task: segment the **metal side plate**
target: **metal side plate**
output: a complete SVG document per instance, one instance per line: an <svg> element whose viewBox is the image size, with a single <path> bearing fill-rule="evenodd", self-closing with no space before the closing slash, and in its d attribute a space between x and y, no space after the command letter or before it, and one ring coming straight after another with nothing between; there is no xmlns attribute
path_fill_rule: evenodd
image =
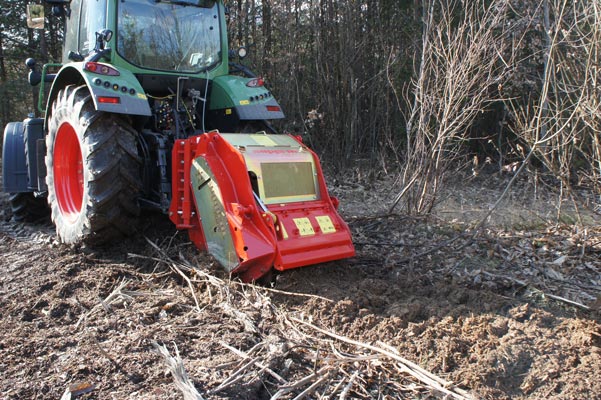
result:
<svg viewBox="0 0 601 400"><path fill-rule="evenodd" d="M232 238L220 190L213 174L205 159L200 157L193 160L191 171L191 182L197 210L201 218L201 222L209 253L214 256L221 265L229 272L235 269L238 265L239 261Z"/></svg>

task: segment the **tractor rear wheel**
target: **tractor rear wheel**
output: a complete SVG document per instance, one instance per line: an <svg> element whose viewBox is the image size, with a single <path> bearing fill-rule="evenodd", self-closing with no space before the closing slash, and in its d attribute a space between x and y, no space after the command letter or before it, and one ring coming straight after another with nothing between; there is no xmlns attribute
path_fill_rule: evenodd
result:
<svg viewBox="0 0 601 400"><path fill-rule="evenodd" d="M136 139L137 134L123 116L95 110L89 90L84 86L68 86L60 91L53 105L48 127L46 162L47 171L48 201L57 233L61 241L68 244L84 242L90 244L100 244L132 233L139 213L138 196L141 190L141 160L138 154Z"/></svg>
<svg viewBox="0 0 601 400"><path fill-rule="evenodd" d="M46 199L35 197L33 193L29 192L22 193L9 193L9 200L14 220L20 222L32 222L39 221L47 217L49 213L48 205Z"/></svg>

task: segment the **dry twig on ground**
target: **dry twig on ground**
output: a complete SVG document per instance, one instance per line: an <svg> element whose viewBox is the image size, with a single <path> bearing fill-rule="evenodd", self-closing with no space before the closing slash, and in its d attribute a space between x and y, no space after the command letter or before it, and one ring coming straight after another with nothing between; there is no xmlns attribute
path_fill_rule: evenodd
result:
<svg viewBox="0 0 601 400"><path fill-rule="evenodd" d="M204 400L204 399L190 380L185 369L177 347L175 344L175 356L172 356L166 346L160 345L154 340L152 344L156 351L163 359L163 360L174 379L175 384L182 393L185 400Z"/></svg>

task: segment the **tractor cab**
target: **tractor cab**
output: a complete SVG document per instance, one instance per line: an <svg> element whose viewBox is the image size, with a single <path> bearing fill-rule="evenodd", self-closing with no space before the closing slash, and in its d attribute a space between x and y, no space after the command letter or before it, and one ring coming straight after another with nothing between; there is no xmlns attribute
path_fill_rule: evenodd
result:
<svg viewBox="0 0 601 400"><path fill-rule="evenodd" d="M129 68L139 68L141 73L157 71L172 73L198 74L213 69L223 63L227 64L227 58L223 59L223 20L220 15L223 11L216 1L165 1L129 0L120 2L103 0L94 1L74 0L69 4L63 6L67 29L63 58L63 62L80 61L99 51L97 47L99 33L108 30L115 33L115 41L110 41L112 50L106 57L112 64L119 65L130 64Z"/></svg>
<svg viewBox="0 0 601 400"><path fill-rule="evenodd" d="M227 64L226 52L222 50L222 28L220 15L221 11L216 1L165 1L149 2L145 0L130 0L117 3L117 30L116 50L118 57L141 69L190 74L204 74L222 64Z"/></svg>

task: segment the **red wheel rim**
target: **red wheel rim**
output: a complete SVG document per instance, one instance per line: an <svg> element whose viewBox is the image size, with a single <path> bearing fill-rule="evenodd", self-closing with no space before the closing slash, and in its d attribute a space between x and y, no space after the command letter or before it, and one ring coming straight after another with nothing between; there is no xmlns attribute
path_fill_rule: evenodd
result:
<svg viewBox="0 0 601 400"><path fill-rule="evenodd" d="M80 144L77 134L71 125L65 122L59 128L56 136L53 155L54 159L53 171L54 173L54 185L59 208L65 219L70 222L74 222L77 218L82 209L83 189L83 162Z"/></svg>

